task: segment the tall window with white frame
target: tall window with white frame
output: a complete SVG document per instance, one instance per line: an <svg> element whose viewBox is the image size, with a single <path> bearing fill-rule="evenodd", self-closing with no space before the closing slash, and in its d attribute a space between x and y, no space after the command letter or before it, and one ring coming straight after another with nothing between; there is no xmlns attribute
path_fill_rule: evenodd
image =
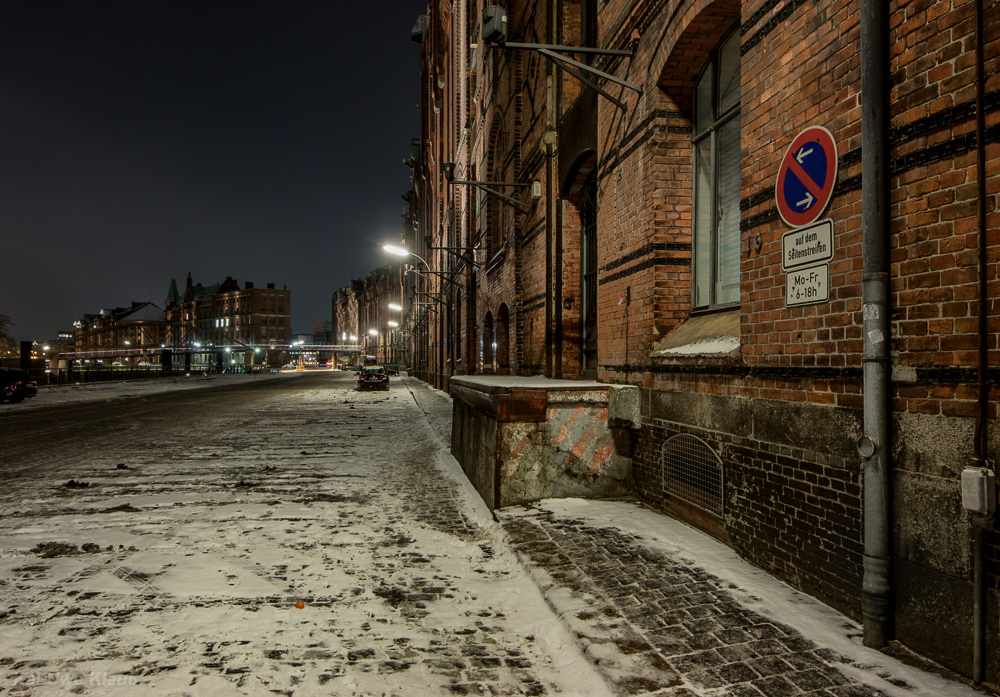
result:
<svg viewBox="0 0 1000 697"><path fill-rule="evenodd" d="M741 187L740 168L740 36L738 30L730 33L712 53L695 85L693 125L694 177L694 201L692 267L692 308L701 310L724 307L738 303L740 288L740 252L739 207Z"/></svg>

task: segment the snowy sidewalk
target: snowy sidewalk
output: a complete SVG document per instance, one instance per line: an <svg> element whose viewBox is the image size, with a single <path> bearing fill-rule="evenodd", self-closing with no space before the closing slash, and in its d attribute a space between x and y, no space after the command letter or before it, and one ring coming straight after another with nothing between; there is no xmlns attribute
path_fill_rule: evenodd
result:
<svg viewBox="0 0 1000 697"><path fill-rule="evenodd" d="M743 561L730 548L673 519L648 510L633 501L588 501L577 499L549 499L531 506L503 508L495 513L554 611L560 616L608 682L624 695L771 697L806 695L813 697L859 697L890 696L965 697L982 694L963 683L915 668L862 645L860 625ZM450 403L449 397L414 380L410 389L419 400L435 405L439 417Z"/></svg>

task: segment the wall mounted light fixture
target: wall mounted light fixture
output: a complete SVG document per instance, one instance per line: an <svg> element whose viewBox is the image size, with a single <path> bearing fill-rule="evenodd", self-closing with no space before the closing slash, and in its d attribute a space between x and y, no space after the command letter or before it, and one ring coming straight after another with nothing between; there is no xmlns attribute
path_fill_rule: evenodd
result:
<svg viewBox="0 0 1000 697"><path fill-rule="evenodd" d="M521 188L532 188L532 198L539 198L541 191L540 186L536 186L537 182L503 182L456 180L454 176L455 163L446 162L442 165L445 178L449 183L459 185L472 185L505 202L526 212L530 210L530 206L517 199L502 193L492 187L503 186Z"/></svg>
<svg viewBox="0 0 1000 697"><path fill-rule="evenodd" d="M558 66L613 103L624 111L628 108L622 101L610 94L585 76L584 73L599 77L641 94L643 88L586 64L561 54L579 54L621 56L634 57L634 51L571 46L511 42L507 41L507 19L506 10L499 6L487 6L483 11L482 37L485 44L491 48L536 50Z"/></svg>

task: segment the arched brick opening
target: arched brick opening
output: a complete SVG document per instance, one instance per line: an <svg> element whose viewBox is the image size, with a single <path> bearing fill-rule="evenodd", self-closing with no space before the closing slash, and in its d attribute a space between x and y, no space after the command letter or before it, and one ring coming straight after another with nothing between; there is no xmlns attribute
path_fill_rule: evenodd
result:
<svg viewBox="0 0 1000 697"><path fill-rule="evenodd" d="M588 177L597 167L598 161L596 150L588 149L578 153L573 164L568 169L568 174L561 184L560 197L571 202L578 208L580 207L580 198Z"/></svg>
<svg viewBox="0 0 1000 697"><path fill-rule="evenodd" d="M496 321L496 329L495 334L496 348L495 352L496 360L497 373L503 375L510 374L509 318L509 312L507 304L502 304L498 310Z"/></svg>
<svg viewBox="0 0 1000 697"><path fill-rule="evenodd" d="M675 20L668 33L674 38L664 42L664 47L658 58L659 66L654 63L654 72L658 75L657 84L682 113L687 115L691 113L695 80L703 68L707 58L723 36L740 18L741 7L739 0L703 0L691 4L685 13Z"/></svg>
<svg viewBox="0 0 1000 697"><path fill-rule="evenodd" d="M496 368L494 347L495 343L495 337L494 318L492 312L488 311L485 317L480 340L481 372L486 373L496 373Z"/></svg>

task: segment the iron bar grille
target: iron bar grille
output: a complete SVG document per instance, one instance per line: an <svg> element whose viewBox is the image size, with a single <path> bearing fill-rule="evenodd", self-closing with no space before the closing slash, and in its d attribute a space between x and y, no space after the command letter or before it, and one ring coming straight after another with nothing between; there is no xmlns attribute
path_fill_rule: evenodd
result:
<svg viewBox="0 0 1000 697"><path fill-rule="evenodd" d="M715 515L723 516L723 471L721 459L706 442L695 436L688 434L679 434L667 439L662 448L662 476L664 493Z"/></svg>

